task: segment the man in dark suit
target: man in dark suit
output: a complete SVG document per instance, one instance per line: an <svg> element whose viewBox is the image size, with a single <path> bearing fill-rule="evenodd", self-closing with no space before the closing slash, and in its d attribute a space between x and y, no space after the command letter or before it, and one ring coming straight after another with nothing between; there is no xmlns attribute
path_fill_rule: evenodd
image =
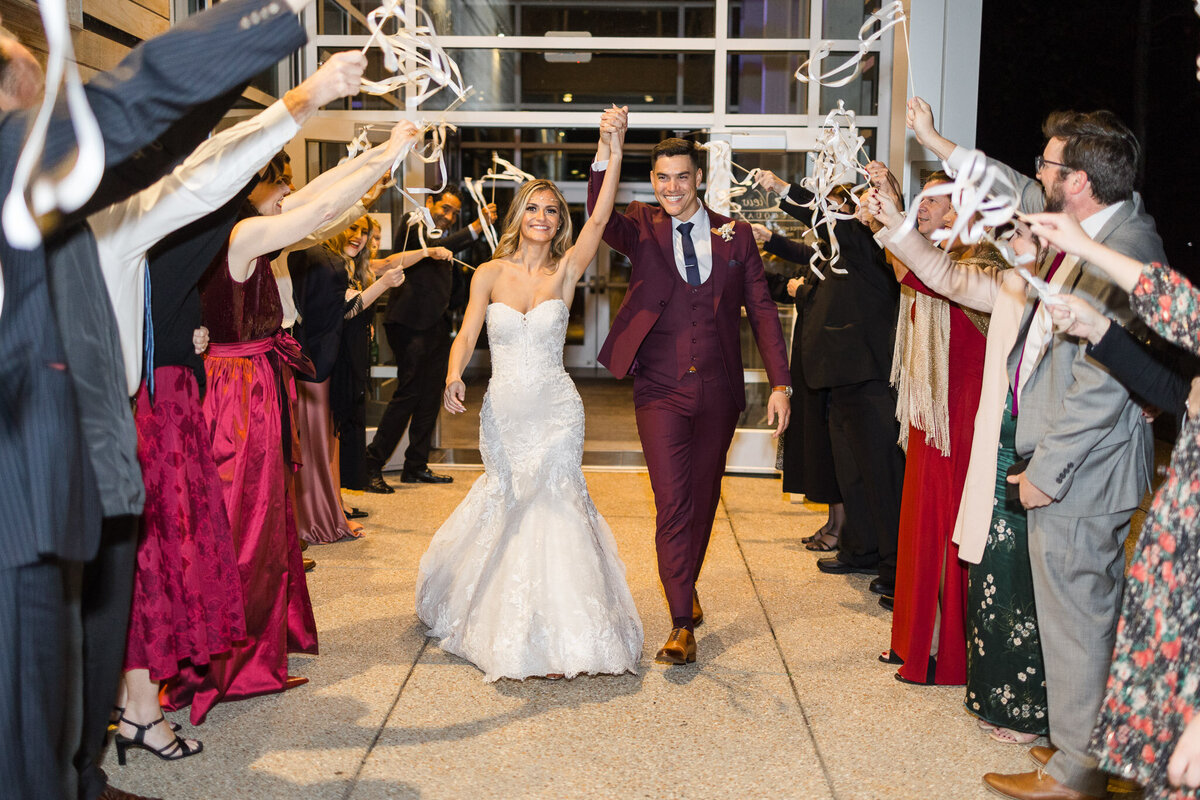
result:
<svg viewBox="0 0 1200 800"><path fill-rule="evenodd" d="M693 141L667 138L651 152L651 179L659 207L634 201L624 213L613 214L604 233L605 242L632 260L630 286L597 359L619 378L633 374L636 421L655 497L657 563L672 617L672 631L655 658L658 663L681 664L696 661L694 629L704 618L694 586L700 573L719 500L726 455L739 415L746 405L740 342L741 310L745 308L772 385L767 421L777 422L776 437L788 426L791 386L778 310L771 298L751 227L705 208L696 193L703 177L699 149ZM589 177L589 209L594 206L607 164L607 132L627 130L627 111L613 108L602 116L600 147Z"/></svg>
<svg viewBox="0 0 1200 800"><path fill-rule="evenodd" d="M904 454L897 444L899 432L895 414L896 399L889 385L899 292L899 284L867 227L857 220L840 220L835 227L841 255L812 286L805 309L800 341L805 383L811 388L830 391L829 428L835 471L847 515L836 556L817 560L819 570L829 573L878 573L871 590L888 597L894 593L899 518L904 472ZM781 208L797 218L806 219L812 215L803 205L812 199L812 194L798 185L786 183L769 171L761 172L758 183L782 196ZM839 199L849 202L849 195L843 192Z"/></svg>
<svg viewBox="0 0 1200 800"><path fill-rule="evenodd" d="M303 44L305 35L293 15L307 0L231 0L134 49L115 70L95 77L85 90L104 139L107 172L90 203L62 220L34 250L18 250L0 235L5 298L0 319L0 470L12 479L0 487L0 512L5 520L25 519L26 525L0 532L0 642L0 719L15 738L0 750L0 782L16 797L130 797L107 784L98 762L123 658L137 529L143 493L115 323L109 304L94 302L105 293L93 239L81 217L150 184L171 166L170 150L154 142L201 104L226 93ZM12 91L13 81L30 80L29 63L11 36L0 42L0 81L6 113L0 115L0 194L7 195L30 115L14 109L28 93ZM56 163L75 145L71 125L59 114L46 133L46 162Z"/></svg>
<svg viewBox="0 0 1200 800"><path fill-rule="evenodd" d="M367 478L365 491L386 494L395 491L382 478L382 469L392 456L407 427L410 436L400 480L405 483L450 483L452 477L433 473L428 466L432 437L440 408L450 349L450 314L456 267L454 263L427 257L407 268L404 284L391 291L383 327L397 364L397 386L380 421L374 438L367 450ZM437 227L447 232L456 224L463 203L455 191L450 188L429 197L426 204ZM477 219L471 225L427 243L430 247L437 246L456 253L468 248L482 232L481 222ZM420 248L416 227L408 226L403 237L398 233L393 241L403 241L401 252ZM484 210L490 221L496 218L495 205L490 203Z"/></svg>

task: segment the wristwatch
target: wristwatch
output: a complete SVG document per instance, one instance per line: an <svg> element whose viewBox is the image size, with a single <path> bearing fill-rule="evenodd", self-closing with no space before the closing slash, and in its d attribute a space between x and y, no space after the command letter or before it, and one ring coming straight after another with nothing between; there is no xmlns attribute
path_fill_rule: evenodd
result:
<svg viewBox="0 0 1200 800"><path fill-rule="evenodd" d="M771 390L774 392L783 392L787 398L792 397L793 393L793 386L773 386Z"/></svg>

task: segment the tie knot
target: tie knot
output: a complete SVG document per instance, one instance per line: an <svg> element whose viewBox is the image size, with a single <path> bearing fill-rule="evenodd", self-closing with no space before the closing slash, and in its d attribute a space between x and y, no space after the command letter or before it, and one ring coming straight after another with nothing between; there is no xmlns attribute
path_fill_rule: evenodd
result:
<svg viewBox="0 0 1200 800"><path fill-rule="evenodd" d="M678 225L677 229L680 234L686 237L690 235L690 232L695 224L691 222L686 222Z"/></svg>

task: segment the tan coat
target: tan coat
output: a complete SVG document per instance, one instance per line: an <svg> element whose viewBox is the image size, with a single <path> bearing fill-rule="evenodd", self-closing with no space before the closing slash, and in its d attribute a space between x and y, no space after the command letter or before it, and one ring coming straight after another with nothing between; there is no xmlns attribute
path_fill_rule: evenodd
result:
<svg viewBox="0 0 1200 800"><path fill-rule="evenodd" d="M979 564L986 546L993 510L999 436L1009 384L1007 358L1017 339L1026 300L1026 283L1015 270L1005 270L975 262L953 262L947 253L934 247L915 229L902 234L897 228L878 233L877 239L931 289L961 305L991 314L987 337L980 400L976 417L968 469L953 535L961 560Z"/></svg>

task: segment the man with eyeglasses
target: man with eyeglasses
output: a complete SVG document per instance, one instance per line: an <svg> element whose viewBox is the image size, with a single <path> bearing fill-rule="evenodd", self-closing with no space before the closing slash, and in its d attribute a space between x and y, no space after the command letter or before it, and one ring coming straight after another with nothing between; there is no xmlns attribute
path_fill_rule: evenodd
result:
<svg viewBox="0 0 1200 800"><path fill-rule="evenodd" d="M1025 773L984 775L985 784L998 795L1021 800L1084 800L1106 796L1106 778L1087 749L1104 695L1123 590L1124 548L1132 515L1148 486L1153 462L1153 437L1137 403L1119 382L1087 355L1083 342L1054 333L1047 308L1028 291L1019 332L1007 359L1018 454L1028 462L1022 473L1010 476L1028 513L1029 551L1046 676L1051 747L1033 747L1029 753L1040 769ZM1162 261L1162 242L1133 187L1140 150L1134 135L1110 112L1053 112L1042 125L1047 144L1035 161L1036 181L991 160L1018 191L1022 212L1061 211L1073 214L1092 238L1140 261ZM1084 298L1127 327L1135 322L1126 294L1086 262L1050 250L1036 267L1040 278ZM930 106L920 98L909 100L908 121L918 141L954 169L962 166L969 153L936 132Z"/></svg>

